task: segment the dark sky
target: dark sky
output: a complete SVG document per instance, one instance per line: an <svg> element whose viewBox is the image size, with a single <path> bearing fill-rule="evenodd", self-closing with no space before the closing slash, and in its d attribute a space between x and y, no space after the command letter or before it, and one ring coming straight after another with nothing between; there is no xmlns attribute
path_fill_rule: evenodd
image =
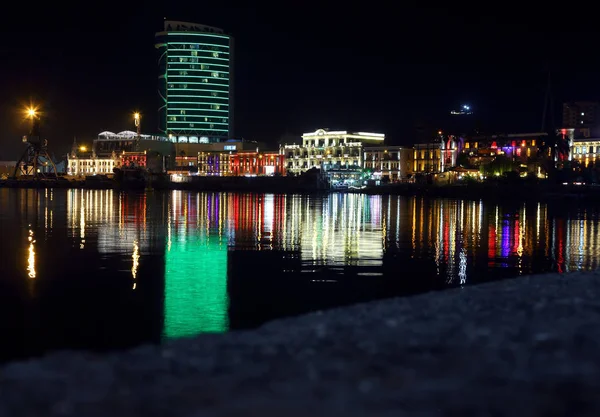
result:
<svg viewBox="0 0 600 417"><path fill-rule="evenodd" d="M548 69L552 67L553 95L557 109L563 100L600 99L597 26L583 15L567 16L567 7L555 12L521 4L500 9L484 2L479 9L470 4L460 7L435 8L400 6L401 2L369 2L355 8L349 3L274 2L241 7L222 1L196 1L187 6L175 6L175 2L154 7L148 2L137 2L136 6L119 3L74 3L37 9L35 3L28 3L2 24L3 45L0 69L0 159L15 158L22 148L19 138L29 130L18 111L32 99L44 107L43 131L56 155L66 153L75 135L79 142L90 142L100 131L134 129L131 116L134 109L143 112L143 132L156 132L156 96L157 58L154 47L154 33L162 28L163 19L191 21L222 28L236 37L236 137L275 143L284 133L299 134L322 127L387 133L390 143L410 144L416 141L415 128L422 125L436 130L445 127L448 111L466 102L473 107L482 128L491 131L539 131Z"/></svg>

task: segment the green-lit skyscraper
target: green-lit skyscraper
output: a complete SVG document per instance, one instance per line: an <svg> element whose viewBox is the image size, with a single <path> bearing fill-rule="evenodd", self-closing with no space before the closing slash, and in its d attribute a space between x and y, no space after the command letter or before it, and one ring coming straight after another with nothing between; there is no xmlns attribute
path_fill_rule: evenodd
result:
<svg viewBox="0 0 600 417"><path fill-rule="evenodd" d="M234 39L219 29L199 24L175 21L165 21L163 31L156 34L156 47L159 52L159 129L169 136L172 141L196 143L211 142L233 138L233 96L234 92L233 73Z"/></svg>

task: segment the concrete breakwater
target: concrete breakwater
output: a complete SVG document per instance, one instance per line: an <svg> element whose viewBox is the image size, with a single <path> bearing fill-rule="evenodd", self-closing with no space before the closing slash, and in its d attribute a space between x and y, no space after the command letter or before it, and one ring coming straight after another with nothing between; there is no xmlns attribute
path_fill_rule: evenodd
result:
<svg viewBox="0 0 600 417"><path fill-rule="evenodd" d="M5 365L0 370L0 416L167 416L240 416L244 415L327 416L419 416L464 415L481 416L600 415L600 357L597 353L600 342L600 276L596 272L532 276L433 293L361 304L273 322L255 330L215 335L208 334L155 346L144 346L128 351L102 355L80 352L58 352L39 359Z"/></svg>

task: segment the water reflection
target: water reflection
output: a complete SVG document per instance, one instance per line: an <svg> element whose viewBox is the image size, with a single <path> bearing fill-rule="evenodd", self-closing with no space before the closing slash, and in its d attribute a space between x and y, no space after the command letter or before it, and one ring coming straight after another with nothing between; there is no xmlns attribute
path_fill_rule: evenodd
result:
<svg viewBox="0 0 600 417"><path fill-rule="evenodd" d="M233 229L224 221L229 211L222 195L206 194L191 194L175 191L170 201L167 228L165 263L164 322L163 335L168 338L189 336L204 332L222 332L228 329L227 258L227 247Z"/></svg>
<svg viewBox="0 0 600 417"><path fill-rule="evenodd" d="M97 330L86 345L95 345L102 339L120 345L254 326L272 318L341 304L539 272L597 269L600 256L597 208L569 209L545 204L489 205L479 201L468 201L334 193L326 196L181 192L129 194L108 190L0 190L0 225L8 237L19 236L20 245L3 245L4 256L20 259L18 266L7 263L0 266L2 291L26 305L30 302L21 292L19 280L36 281L36 296L46 309L72 309L62 318L44 326L80 334L82 329L72 322L76 317ZM137 317L135 331L124 317ZM106 305L114 308L109 319Z"/></svg>
<svg viewBox="0 0 600 417"><path fill-rule="evenodd" d="M33 230L29 230L28 243L29 241L28 255L28 259L27 257L28 262L27 266L28 278L36 278L35 263L35 250L34 243L35 243Z"/></svg>

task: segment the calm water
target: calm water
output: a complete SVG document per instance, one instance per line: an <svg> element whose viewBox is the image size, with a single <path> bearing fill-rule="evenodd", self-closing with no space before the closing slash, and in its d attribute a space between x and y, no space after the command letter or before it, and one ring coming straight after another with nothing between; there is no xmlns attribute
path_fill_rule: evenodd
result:
<svg viewBox="0 0 600 417"><path fill-rule="evenodd" d="M112 349L198 334L254 327L274 318L361 301L427 291L538 272L596 269L600 257L598 211L580 208L568 210L543 204L500 206L468 201L438 200L410 197L337 194L322 197L293 195L174 192L130 194L107 190L30 190L0 189L0 229L2 233L0 272L0 329L3 333L0 360L33 356L61 348Z"/></svg>

